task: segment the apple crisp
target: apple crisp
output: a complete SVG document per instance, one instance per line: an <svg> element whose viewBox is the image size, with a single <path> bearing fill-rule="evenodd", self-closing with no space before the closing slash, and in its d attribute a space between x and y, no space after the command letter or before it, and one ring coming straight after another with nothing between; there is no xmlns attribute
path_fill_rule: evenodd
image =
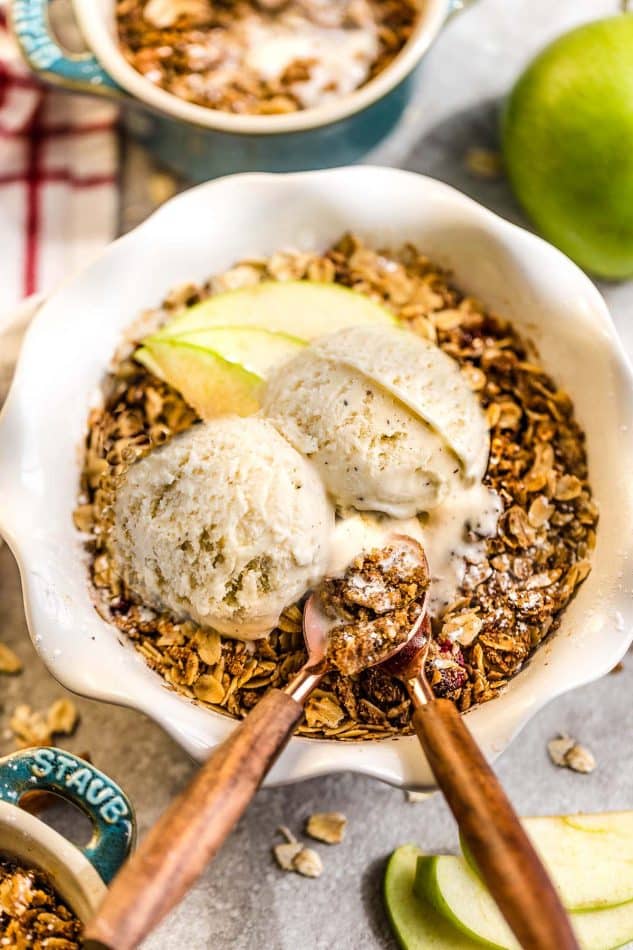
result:
<svg viewBox="0 0 633 950"><path fill-rule="evenodd" d="M584 435L575 418L572 402L540 365L536 351L511 324L459 290L448 275L410 244L395 251L376 251L349 234L324 253L278 253L267 259L244 261L202 286L179 287L146 321L159 325L180 309L216 293L269 280L333 281L382 303L398 315L411 332L434 341L457 362L484 409L492 437L485 484L496 491L503 505L495 536L485 539L485 558L468 566L459 597L433 619L433 635L426 673L436 695L451 698L461 711L495 698L558 624L564 609L589 571L599 515L589 485ZM196 415L177 392L130 358L130 348L119 356L103 387L103 406L90 412L76 526L89 536L90 574L99 611L135 644L148 663L171 687L219 712L238 717L248 713L270 686L283 686L304 663L301 602L286 608L271 636L248 645L150 609L128 592L114 569L109 537L117 479L133 461L195 423ZM379 738L410 731L411 705L404 686L376 667L353 676L330 673L307 703L305 721L299 729L304 735L349 740Z"/></svg>
<svg viewBox="0 0 633 950"><path fill-rule="evenodd" d="M22 867L11 858L0 855L0 946L12 947L28 950L78 950L82 947L81 934L82 926L80 921L68 906L56 893L47 876L35 869Z"/></svg>
<svg viewBox="0 0 633 950"><path fill-rule="evenodd" d="M119 39L122 51L133 67L150 81L183 99L213 109L236 114L275 115L322 105L352 92L382 71L399 52L411 34L419 10L414 0L339 0L325 3L317 0L118 0L116 9Z"/></svg>

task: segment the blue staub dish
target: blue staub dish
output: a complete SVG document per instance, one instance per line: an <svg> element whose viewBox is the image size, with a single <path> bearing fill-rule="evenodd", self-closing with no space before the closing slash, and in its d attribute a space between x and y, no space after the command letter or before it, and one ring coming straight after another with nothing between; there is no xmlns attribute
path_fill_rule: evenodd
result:
<svg viewBox="0 0 633 950"><path fill-rule="evenodd" d="M328 104L287 114L263 116L230 114L185 101L153 84L134 69L122 55L112 29L113 0L74 0L74 11L88 51L74 56L62 48L51 31L47 14L49 0L11 0L11 23L22 53L32 69L49 82L76 91L108 96L122 105L122 121L133 136L147 145L160 161L190 181L203 181L231 173L249 171L287 172L333 167L356 162L374 148L398 123L411 97L414 72L449 15L462 4L452 0L425 0L411 38L396 57L384 70L359 89Z"/></svg>

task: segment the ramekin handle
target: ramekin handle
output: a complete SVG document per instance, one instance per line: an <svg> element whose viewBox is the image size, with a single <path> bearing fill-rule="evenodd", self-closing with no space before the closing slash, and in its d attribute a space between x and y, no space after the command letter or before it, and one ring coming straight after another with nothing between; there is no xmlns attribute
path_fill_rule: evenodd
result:
<svg viewBox="0 0 633 950"><path fill-rule="evenodd" d="M0 800L18 805L21 798L29 792L40 790L52 792L72 802L88 815L93 825L93 836L82 850L106 884L110 882L126 859L134 843L135 835L135 820L131 803L120 787L107 776L86 761L65 750L51 747L40 747L16 752L0 760Z"/></svg>
<svg viewBox="0 0 633 950"><path fill-rule="evenodd" d="M124 95L123 91L102 67L94 55L90 52L74 54L63 49L52 32L48 15L49 0L13 0L11 7L11 26L22 55L30 67L44 78L54 83L79 91L115 96Z"/></svg>

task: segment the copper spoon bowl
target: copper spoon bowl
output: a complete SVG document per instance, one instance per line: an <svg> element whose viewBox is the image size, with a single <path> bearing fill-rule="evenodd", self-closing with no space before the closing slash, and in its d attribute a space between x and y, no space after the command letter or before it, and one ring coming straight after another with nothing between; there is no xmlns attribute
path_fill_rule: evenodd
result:
<svg viewBox="0 0 633 950"><path fill-rule="evenodd" d="M303 704L321 680L334 667L326 654L327 637L333 625L319 608L319 594L316 590L309 597L304 606L303 619L303 633L308 659L292 680L284 687L283 692ZM404 643L400 642L389 652L384 652L375 661L364 665L365 669L395 661L402 651L407 649L410 643L420 644L420 632L425 623L428 601L428 595L426 591L419 602L421 606L419 615L410 628ZM405 547L413 554L428 575L428 565L425 553L422 547L416 540L404 535L394 535L389 544ZM418 655L419 645L413 651ZM427 638L425 634L422 639L426 643Z"/></svg>

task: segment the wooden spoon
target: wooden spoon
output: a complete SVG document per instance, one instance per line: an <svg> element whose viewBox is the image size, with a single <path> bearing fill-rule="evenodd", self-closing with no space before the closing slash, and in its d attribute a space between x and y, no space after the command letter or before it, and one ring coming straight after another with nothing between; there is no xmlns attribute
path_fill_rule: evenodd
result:
<svg viewBox="0 0 633 950"><path fill-rule="evenodd" d="M186 788L167 809L117 875L96 914L85 928L84 947L110 950L133 950L183 897L219 849L251 801L263 779L286 744L302 716L306 700L331 667L324 653L329 625L320 610L313 593L305 605L303 625L308 661L284 689L271 689L221 745L217 747ZM421 611L409 632L409 637L414 637L425 617L426 601L424 597ZM415 547L426 566L423 549L409 538L399 538L402 543ZM403 646L400 642L393 653Z"/></svg>
<svg viewBox="0 0 633 950"><path fill-rule="evenodd" d="M381 664L381 668L402 681L406 686L415 709L412 722L430 766L481 874L499 908L522 947L532 950L578 950L578 945L567 914L549 877L521 824L497 777L485 759L453 702L435 696L427 680L425 670L431 637L430 621L425 615L424 622L398 653Z"/></svg>

